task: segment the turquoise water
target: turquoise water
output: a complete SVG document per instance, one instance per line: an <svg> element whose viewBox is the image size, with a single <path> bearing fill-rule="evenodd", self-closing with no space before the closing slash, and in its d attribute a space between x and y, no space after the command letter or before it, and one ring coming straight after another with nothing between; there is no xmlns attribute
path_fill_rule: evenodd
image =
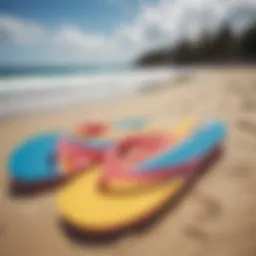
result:
<svg viewBox="0 0 256 256"><path fill-rule="evenodd" d="M31 66L0 66L0 78L13 77L34 77L36 76L45 77L77 75L84 74L97 74L112 73L110 72L116 73L129 70L133 70L131 66L122 64L123 65L99 65L81 64L79 65L53 65Z"/></svg>

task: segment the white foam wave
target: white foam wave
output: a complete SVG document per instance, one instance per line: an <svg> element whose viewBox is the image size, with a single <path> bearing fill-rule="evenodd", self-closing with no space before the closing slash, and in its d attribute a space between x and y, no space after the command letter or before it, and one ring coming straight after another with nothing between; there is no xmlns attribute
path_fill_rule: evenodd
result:
<svg viewBox="0 0 256 256"><path fill-rule="evenodd" d="M0 79L0 117L9 116L12 114L35 111L43 109L49 109L83 101L87 101L87 102L112 98L118 96L127 95L135 93L148 86L154 84L160 84L177 75L178 75L178 72L171 69L144 69L142 70L128 71L121 73L113 73L98 75L74 75L58 77L46 77L8 78Z"/></svg>

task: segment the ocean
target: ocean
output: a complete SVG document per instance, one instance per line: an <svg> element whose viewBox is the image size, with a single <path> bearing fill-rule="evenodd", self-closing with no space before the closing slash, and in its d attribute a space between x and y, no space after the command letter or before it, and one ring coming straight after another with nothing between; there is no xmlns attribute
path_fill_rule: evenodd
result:
<svg viewBox="0 0 256 256"><path fill-rule="evenodd" d="M140 68L140 69L122 65L116 66L76 65L70 66L47 66L25 67L0 67L0 118L31 112L48 110L69 105L85 102L89 103L123 97L140 92L148 86L157 86L172 78L176 77L181 72L172 68Z"/></svg>

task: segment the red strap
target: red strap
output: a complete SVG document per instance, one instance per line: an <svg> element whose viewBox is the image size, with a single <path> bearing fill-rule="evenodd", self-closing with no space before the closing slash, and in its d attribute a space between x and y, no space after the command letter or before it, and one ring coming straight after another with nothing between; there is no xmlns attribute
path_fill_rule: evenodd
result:
<svg viewBox="0 0 256 256"><path fill-rule="evenodd" d="M150 157L170 145L173 140L170 138L169 134L150 134L152 135L147 134L147 135L134 136L126 138L122 140L115 146L106 153L105 161L101 175L102 179L109 177L118 177L119 175L123 176L125 174L131 174L129 169L139 162L144 160L149 157ZM128 160L128 165L125 165L122 160L122 156L124 160Z"/></svg>
<svg viewBox="0 0 256 256"><path fill-rule="evenodd" d="M78 131L81 135L88 136L99 136L106 132L109 127L106 124L102 123L84 123L78 127Z"/></svg>
<svg viewBox="0 0 256 256"><path fill-rule="evenodd" d="M58 145L57 150L58 158L63 160L64 161L68 164L67 168L70 169L67 171L74 171L88 168L95 164L100 162L102 161L104 156L104 152L103 151L87 148L65 141L60 141Z"/></svg>

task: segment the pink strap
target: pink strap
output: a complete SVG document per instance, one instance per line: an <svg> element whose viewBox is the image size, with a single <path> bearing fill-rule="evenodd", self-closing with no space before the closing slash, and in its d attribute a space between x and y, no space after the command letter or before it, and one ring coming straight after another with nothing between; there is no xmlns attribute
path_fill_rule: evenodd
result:
<svg viewBox="0 0 256 256"><path fill-rule="evenodd" d="M170 134L153 134L149 135L144 135L129 137L122 140L106 153L105 161L101 175L101 179L106 179L112 177L120 177L118 176L126 177L130 177L131 175L130 169L137 163L144 160L149 157L167 147L171 145L173 139L170 139ZM139 149L144 149L140 152L135 152L133 157L129 159L131 163L127 166L124 166L121 161L121 155L126 153L128 151L132 148Z"/></svg>
<svg viewBox="0 0 256 256"><path fill-rule="evenodd" d="M59 142L57 149L57 154L59 159L64 159L65 161L69 163L68 169L69 167L71 172L72 171L89 168L93 165L102 161L104 156L104 152L102 151L88 148L79 146L73 143L64 140Z"/></svg>
<svg viewBox="0 0 256 256"><path fill-rule="evenodd" d="M94 122L96 123L85 123L79 126L78 129L77 129L80 134L86 136L99 136L105 133L109 128L109 126L103 123L98 122L100 123Z"/></svg>

